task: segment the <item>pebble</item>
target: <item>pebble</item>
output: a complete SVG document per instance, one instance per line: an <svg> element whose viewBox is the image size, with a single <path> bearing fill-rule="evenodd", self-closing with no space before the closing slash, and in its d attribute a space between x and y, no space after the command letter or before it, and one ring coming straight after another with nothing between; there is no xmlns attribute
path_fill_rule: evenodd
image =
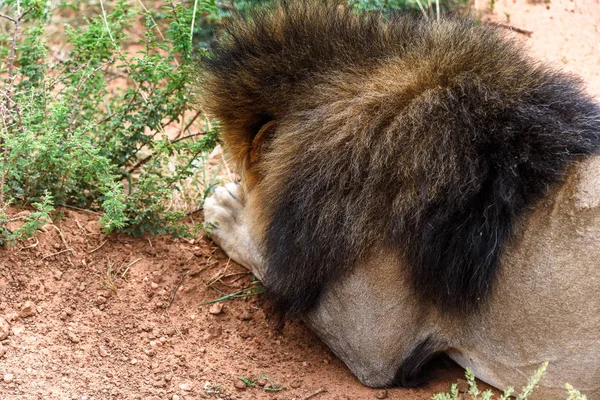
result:
<svg viewBox="0 0 600 400"><path fill-rule="evenodd" d="M10 373L6 373L3 377L3 381L6 383L10 383L14 381L14 375Z"/></svg>
<svg viewBox="0 0 600 400"><path fill-rule="evenodd" d="M8 322L3 318L0 317L0 340L3 340L7 338L9 334L10 330L10 326Z"/></svg>
<svg viewBox="0 0 600 400"><path fill-rule="evenodd" d="M210 326L207 331L209 336L210 337L215 338L221 336L222 332L222 328L219 326Z"/></svg>
<svg viewBox="0 0 600 400"><path fill-rule="evenodd" d="M180 396L176 395L178 394L173 394L171 398L171 400L180 400Z"/></svg>
<svg viewBox="0 0 600 400"><path fill-rule="evenodd" d="M236 378L234 381L234 387L239 390L244 390L247 388L246 384L242 381L240 379Z"/></svg>
<svg viewBox="0 0 600 400"><path fill-rule="evenodd" d="M210 314L215 315L221 314L223 310L223 304L221 303L215 303L210 306L209 311Z"/></svg>
<svg viewBox="0 0 600 400"><path fill-rule="evenodd" d="M104 296L98 295L96 299L96 304L101 305L106 303L107 301L107 300Z"/></svg>
<svg viewBox="0 0 600 400"><path fill-rule="evenodd" d="M136 365L138 361L134 358L130 360L130 364L132 365Z"/></svg>
<svg viewBox="0 0 600 400"><path fill-rule="evenodd" d="M152 357L156 354L154 350L152 349L145 349L144 352L147 356Z"/></svg>
<svg viewBox="0 0 600 400"><path fill-rule="evenodd" d="M179 386L180 389L184 391L188 392L192 390L192 385L189 383L181 383Z"/></svg>
<svg viewBox="0 0 600 400"><path fill-rule="evenodd" d="M459 391L459 392L464 393L468 392L469 388L468 382L464 379L458 379L457 382L457 387Z"/></svg>
<svg viewBox="0 0 600 400"><path fill-rule="evenodd" d="M0 358L1 358L5 355L7 351L7 347L2 345L1 343L0 345Z"/></svg>
<svg viewBox="0 0 600 400"><path fill-rule="evenodd" d="M61 280L63 273L63 272L59 270L55 270L53 273L54 279L58 281Z"/></svg>
<svg viewBox="0 0 600 400"><path fill-rule="evenodd" d="M375 396L378 399L387 399L388 397L388 391L386 390L381 390L377 392Z"/></svg>
<svg viewBox="0 0 600 400"><path fill-rule="evenodd" d="M80 338L73 332L71 331L67 331L67 336L70 341L74 343L78 343L80 342Z"/></svg>
<svg viewBox="0 0 600 400"><path fill-rule="evenodd" d="M154 290L158 289L159 285L155 282L151 282L151 284L150 285L153 290Z"/></svg>
<svg viewBox="0 0 600 400"><path fill-rule="evenodd" d="M98 352L99 356L103 357L107 357L109 355L107 351L104 347L100 346L99 345Z"/></svg>
<svg viewBox="0 0 600 400"><path fill-rule="evenodd" d="M252 314L247 310L243 310L238 316L239 319L243 321L247 321L252 319Z"/></svg>
<svg viewBox="0 0 600 400"><path fill-rule="evenodd" d="M19 314L21 318L26 318L35 315L36 311L36 309L34 303L30 301L26 301L24 305L21 309Z"/></svg>
<svg viewBox="0 0 600 400"><path fill-rule="evenodd" d="M257 381L257 385L261 387L263 387L269 382L265 379L260 379ZM293 387L293 383L291 386Z"/></svg>
<svg viewBox="0 0 600 400"><path fill-rule="evenodd" d="M290 385L293 389L297 389L301 387L302 383L302 381L298 380L293 380Z"/></svg>

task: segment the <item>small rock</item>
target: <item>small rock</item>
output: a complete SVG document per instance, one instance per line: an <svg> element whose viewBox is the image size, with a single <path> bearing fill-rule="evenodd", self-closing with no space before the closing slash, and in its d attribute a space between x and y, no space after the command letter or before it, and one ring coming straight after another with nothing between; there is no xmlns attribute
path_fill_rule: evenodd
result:
<svg viewBox="0 0 600 400"><path fill-rule="evenodd" d="M180 400L180 396L176 395L178 394L173 394L171 398L171 400Z"/></svg>
<svg viewBox="0 0 600 400"><path fill-rule="evenodd" d="M245 390L247 387L246 383L237 378L234 381L234 387L239 390Z"/></svg>
<svg viewBox="0 0 600 400"><path fill-rule="evenodd" d="M104 296L98 295L96 299L96 304L99 305L105 304L107 301L107 300Z"/></svg>
<svg viewBox="0 0 600 400"><path fill-rule="evenodd" d="M63 273L63 272L59 270L55 270L53 273L54 279L58 281L61 280Z"/></svg>
<svg viewBox="0 0 600 400"><path fill-rule="evenodd" d="M154 290L158 289L159 285L157 283L153 282L152 281L150 285L152 289L153 290Z"/></svg>
<svg viewBox="0 0 600 400"><path fill-rule="evenodd" d="M257 381L257 385L261 387L263 387L269 382L265 379L260 379Z"/></svg>
<svg viewBox="0 0 600 400"><path fill-rule="evenodd" d="M388 398L388 394L387 390L381 390L377 392L375 396L378 399L386 399Z"/></svg>
<svg viewBox="0 0 600 400"><path fill-rule="evenodd" d="M20 336L25 330L25 329L24 325L13 325L11 329L12 334L16 336Z"/></svg>
<svg viewBox="0 0 600 400"><path fill-rule="evenodd" d="M207 331L208 331L209 336L214 338L219 337L222 333L222 328L219 326L210 326Z"/></svg>
<svg viewBox="0 0 600 400"><path fill-rule="evenodd" d="M36 311L35 305L30 301L26 301L24 305L21 309L19 314L21 318L26 318L35 315Z"/></svg>
<svg viewBox="0 0 600 400"><path fill-rule="evenodd" d="M67 313L65 311L61 311L60 315L59 313L59 318L63 321L65 321L68 317Z"/></svg>
<svg viewBox="0 0 600 400"><path fill-rule="evenodd" d="M144 352L147 356L152 357L157 353L152 349L145 349Z"/></svg>
<svg viewBox="0 0 600 400"><path fill-rule="evenodd" d="M154 255L153 256L157 254L157 250L154 247L147 245L144 249L145 252L150 255Z"/></svg>
<svg viewBox="0 0 600 400"><path fill-rule="evenodd" d="M78 343L80 342L80 338L73 332L71 331L67 331L67 336L70 341L74 343Z"/></svg>
<svg viewBox="0 0 600 400"><path fill-rule="evenodd" d="M6 321L10 322L14 322L19 316L17 312L12 311L12 312L7 313L5 317Z"/></svg>
<svg viewBox="0 0 600 400"><path fill-rule="evenodd" d="M102 357L107 357L109 355L107 351L104 347L100 346L99 345L98 352L99 356Z"/></svg>
<svg viewBox="0 0 600 400"><path fill-rule="evenodd" d="M221 303L215 303L210 306L209 311L210 314L217 315L223 312L223 304Z"/></svg>
<svg viewBox="0 0 600 400"><path fill-rule="evenodd" d="M243 321L247 321L252 319L252 314L247 310L243 310L238 316L239 319Z"/></svg>
<svg viewBox="0 0 600 400"><path fill-rule="evenodd" d="M188 392L192 390L192 385L189 383L183 383L179 385L179 388L184 391Z"/></svg>
<svg viewBox="0 0 600 400"><path fill-rule="evenodd" d="M457 387L459 392L464 393L468 392L469 388L468 382L464 379L458 379L457 382Z"/></svg>
<svg viewBox="0 0 600 400"><path fill-rule="evenodd" d="M14 381L14 375L10 373L6 373L3 377L3 381L8 384Z"/></svg>
<svg viewBox="0 0 600 400"><path fill-rule="evenodd" d="M3 318L0 317L0 340L3 340L7 338L9 334L10 330L10 326L8 322Z"/></svg>
<svg viewBox="0 0 600 400"><path fill-rule="evenodd" d="M0 358L1 358L5 355L7 351L7 347L2 345L1 343L0 345Z"/></svg>
<svg viewBox="0 0 600 400"><path fill-rule="evenodd" d="M297 389L301 387L302 383L302 381L298 380L293 380L290 385L293 389Z"/></svg>
<svg viewBox="0 0 600 400"><path fill-rule="evenodd" d="M136 365L138 361L134 358L130 360L130 364L132 365Z"/></svg>
<svg viewBox="0 0 600 400"><path fill-rule="evenodd" d="M157 388L162 388L166 387L166 381L165 383L164 379L159 379L154 382L153 383L152 385Z"/></svg>

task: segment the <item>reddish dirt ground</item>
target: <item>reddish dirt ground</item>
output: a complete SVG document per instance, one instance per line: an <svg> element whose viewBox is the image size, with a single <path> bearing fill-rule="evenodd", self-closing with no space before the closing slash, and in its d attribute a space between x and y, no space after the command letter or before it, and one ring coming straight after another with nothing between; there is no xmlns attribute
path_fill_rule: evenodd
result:
<svg viewBox="0 0 600 400"><path fill-rule="evenodd" d="M281 333L271 327L256 297L226 301L222 307L202 304L221 295L213 288L230 293L251 285L251 277L204 238L188 241L165 237L135 238L119 235L106 236L100 233L96 214L63 209L63 215L38 233L34 239L0 251L0 399L195 399L212 398L235 399L393 399L429 399L433 393L445 390L463 374L458 368L452 369L426 386L418 389L394 389L384 392L363 387L337 359L300 323L288 323ZM578 2L557 0L547 3L518 2L501 0L495 3L494 14L484 17L534 32L530 38L516 33L517 40L524 40L534 56L554 63L561 68L581 76L587 82L590 93L600 99L600 1ZM262 385L239 390L239 375L249 380L263 375ZM266 390L284 386L282 391Z"/></svg>

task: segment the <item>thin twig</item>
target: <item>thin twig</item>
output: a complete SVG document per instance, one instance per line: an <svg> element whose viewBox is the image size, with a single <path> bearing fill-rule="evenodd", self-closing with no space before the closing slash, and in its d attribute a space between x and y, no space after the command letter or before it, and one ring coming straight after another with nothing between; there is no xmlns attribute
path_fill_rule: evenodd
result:
<svg viewBox="0 0 600 400"><path fill-rule="evenodd" d="M189 273L189 270L187 270L183 275L174 290L170 301L167 307L168 310L172 304L173 303L177 293L185 278Z"/></svg>
<svg viewBox="0 0 600 400"><path fill-rule="evenodd" d="M144 165L152 158L153 154L150 154L139 161L132 167L128 170L130 174L134 172L139 168ZM207 133L206 131L198 133L187 135L171 141L171 145L182 141L188 139L200 136L206 135Z"/></svg>
<svg viewBox="0 0 600 400"><path fill-rule="evenodd" d="M322 388L302 398L301 400L308 400L320 394L325 393L328 391L324 388Z"/></svg>
<svg viewBox="0 0 600 400"><path fill-rule="evenodd" d="M121 274L121 278L124 279L125 279L125 276L130 268L132 266L141 260L143 258L139 258L131 262L126 266L124 270Z"/></svg>
<svg viewBox="0 0 600 400"><path fill-rule="evenodd" d="M420 0L416 0L417 4L419 8L426 20L429 20L429 18Z"/></svg>
<svg viewBox="0 0 600 400"><path fill-rule="evenodd" d="M20 251L37 247L39 245L39 241L34 235L33 240L35 240L35 243L31 245L21 247L19 250Z"/></svg>
<svg viewBox="0 0 600 400"><path fill-rule="evenodd" d="M203 211L204 207L203 206L201 207L196 209L192 211L186 213L186 216L191 216L200 212Z"/></svg>
<svg viewBox="0 0 600 400"><path fill-rule="evenodd" d="M42 256L42 260L44 260L50 257L54 256L59 255L66 252L74 252L74 250L70 248L67 248L67 249L59 251L59 252L54 253L47 255L43 257Z"/></svg>
<svg viewBox="0 0 600 400"><path fill-rule="evenodd" d="M69 248L69 246L61 230L56 225L52 224L50 224L50 226L57 230L58 233L65 248ZM67 256L68 261L71 266L74 267L74 265L71 259L70 260L70 256ZM73 250L70 251L74 252Z"/></svg>
<svg viewBox="0 0 600 400"><path fill-rule="evenodd" d="M30 216L28 215L22 215L24 216L15 217L4 220L0 220L0 224L4 224L21 220L25 219Z"/></svg>
<svg viewBox="0 0 600 400"><path fill-rule="evenodd" d="M88 254L91 254L95 252L101 248L107 243L108 239L107 239L103 242L97 247L89 251L88 250Z"/></svg>
<svg viewBox="0 0 600 400"><path fill-rule="evenodd" d="M3 18L4 18L10 21L15 24L18 23L16 22L18 21L13 18L4 14L0 13L0 17Z"/></svg>
<svg viewBox="0 0 600 400"><path fill-rule="evenodd" d="M535 32L527 30L521 28L515 27L511 25L495 22L488 22L489 25L495 26L513 31L518 33L523 34L529 37Z"/></svg>

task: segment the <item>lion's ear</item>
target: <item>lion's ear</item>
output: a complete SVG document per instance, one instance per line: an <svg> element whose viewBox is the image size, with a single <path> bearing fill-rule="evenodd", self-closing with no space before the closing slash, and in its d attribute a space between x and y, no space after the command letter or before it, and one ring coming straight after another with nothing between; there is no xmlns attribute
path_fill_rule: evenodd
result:
<svg viewBox="0 0 600 400"><path fill-rule="evenodd" d="M262 126L261 128L254 138L252 144L250 152L250 165L255 164L260 158L264 144L266 143L274 132L276 128L276 122L272 120Z"/></svg>

